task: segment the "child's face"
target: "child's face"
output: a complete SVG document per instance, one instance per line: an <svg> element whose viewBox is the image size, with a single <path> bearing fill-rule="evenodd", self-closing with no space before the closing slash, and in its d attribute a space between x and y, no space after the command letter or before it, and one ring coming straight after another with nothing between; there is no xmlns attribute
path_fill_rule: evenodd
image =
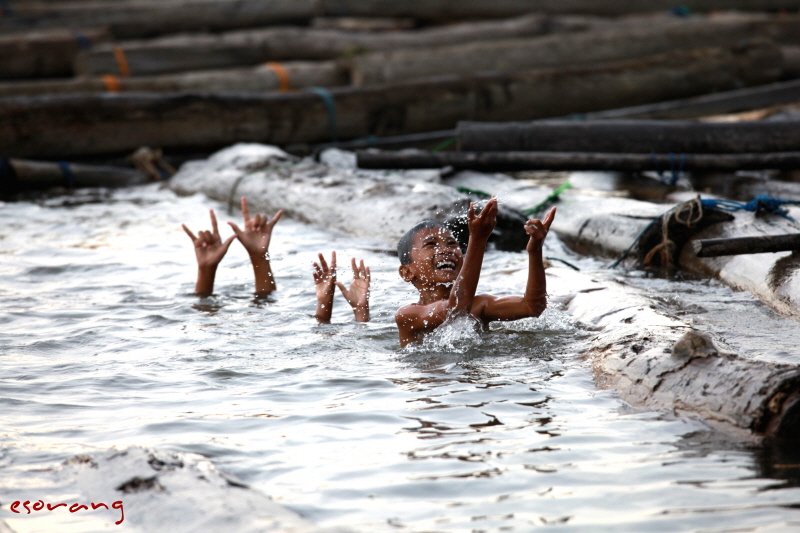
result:
<svg viewBox="0 0 800 533"><path fill-rule="evenodd" d="M450 231L443 228L425 228L416 233L412 242L411 261L408 265L413 273L415 284L419 283L430 286L440 284L451 285L455 280L462 266L462 254L460 246Z"/></svg>

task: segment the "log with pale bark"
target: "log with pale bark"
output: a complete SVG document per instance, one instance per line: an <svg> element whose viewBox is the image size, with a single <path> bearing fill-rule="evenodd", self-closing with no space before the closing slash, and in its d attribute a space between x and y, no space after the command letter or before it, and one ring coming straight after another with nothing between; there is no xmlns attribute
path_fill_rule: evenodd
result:
<svg viewBox="0 0 800 533"><path fill-rule="evenodd" d="M253 30L245 30L220 34L180 35L145 41L132 41L98 47L80 54L76 59L75 71L82 74L120 73L119 50L123 52L127 69L132 76L258 64L268 61L303 60L326 60L368 51L435 47L452 44L540 34L550 30L546 17L531 15L510 20L463 23L438 28L380 33L351 32L339 30L292 27L281 27ZM580 29L584 25L576 23L575 28Z"/></svg>
<svg viewBox="0 0 800 533"><path fill-rule="evenodd" d="M348 81L346 73L335 63L330 61L310 62L285 62L275 67L264 65L257 67L211 71L201 71L157 76L123 77L111 75L60 80L25 81L0 83L0 97L17 96L31 96L53 94L78 94L112 92L257 92L286 91L312 86L329 87L346 85Z"/></svg>
<svg viewBox="0 0 800 533"><path fill-rule="evenodd" d="M514 72L527 69L573 65L588 65L600 62L637 58L677 50L716 46L731 46L749 39L763 37L783 42L800 33L800 15L774 18L692 19L682 22L634 25L627 24L615 29L473 43L442 47L431 50L397 50L360 55L349 59L348 64L354 85L380 84L444 74L466 74L479 71Z"/></svg>
<svg viewBox="0 0 800 533"><path fill-rule="evenodd" d="M91 29L81 30L53 29L22 33L12 33L0 34L0 79L36 78L43 77L64 77L73 75L73 61L79 51L111 40L111 34L106 29Z"/></svg>
<svg viewBox="0 0 800 533"><path fill-rule="evenodd" d="M709 122L669 120L605 120L581 122L577 121L554 120L549 121L492 123L460 122L457 130L461 148L466 151L529 151L634 153L651 154L737 154L800 151L800 120L723 122Z"/></svg>
<svg viewBox="0 0 800 533"><path fill-rule="evenodd" d="M800 151L784 153L746 154L660 154L564 152L444 152L434 153L421 151L380 152L363 151L356 153L359 168L414 169L450 167L455 170L474 170L484 172L503 172L533 170L659 171L738 170L769 169L789 170L800 169Z"/></svg>
<svg viewBox="0 0 800 533"><path fill-rule="evenodd" d="M353 139L370 135L385 136L450 129L461 119L492 120L533 119L645 103L728 89L748 80L768 81L778 75L772 65L779 52L774 46L756 45L744 53L713 49L678 52L640 60L593 67L528 72L510 76L493 74L447 78L372 88L342 88L330 90L330 98L309 92L282 94L148 94L140 93L79 96L20 97L0 99L0 143L8 156L20 157L125 152L146 145L164 148L214 148L245 140L283 145Z"/></svg>

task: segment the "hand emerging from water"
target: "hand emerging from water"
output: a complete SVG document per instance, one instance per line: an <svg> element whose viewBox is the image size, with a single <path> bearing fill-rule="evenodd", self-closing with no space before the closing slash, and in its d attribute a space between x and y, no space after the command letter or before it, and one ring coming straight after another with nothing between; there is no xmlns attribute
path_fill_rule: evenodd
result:
<svg viewBox="0 0 800 533"><path fill-rule="evenodd" d="M329 267L322 253L318 253L319 263L315 262L313 264L314 269L313 274L317 299L317 309L315 315L319 323L329 323L332 311L334 297L336 284L336 253L334 250L331 257L331 263Z"/></svg>
<svg viewBox="0 0 800 533"><path fill-rule="evenodd" d="M541 252L544 240L549 231L551 225L554 219L556 211L555 206L548 211L543 220L536 219L527 221L525 225L525 231L530 237L529 241L526 248L529 253L534 252Z"/></svg>
<svg viewBox="0 0 800 533"><path fill-rule="evenodd" d="M233 235L223 242L220 236L214 211L210 209L210 215L212 226L212 231L199 231L197 237L192 233L184 223L182 227L192 241L194 245L198 268L216 267L225 255L231 243L237 237Z"/></svg>
<svg viewBox="0 0 800 533"><path fill-rule="evenodd" d="M496 198L493 196L477 216L475 213L475 204L471 202L468 214L468 224L470 236L479 240L486 241L489 237L494 229L496 222L496 217L498 209Z"/></svg>
<svg viewBox="0 0 800 533"><path fill-rule="evenodd" d="M237 237L247 251L251 258L268 258L269 245L273 228L284 212L280 209L268 223L266 215L257 214L251 218L248 210L246 198L242 196L241 203L241 207L244 219L244 230L240 229L235 223L229 222Z"/></svg>
<svg viewBox="0 0 800 533"><path fill-rule="evenodd" d="M363 259L358 266L355 258L351 258L351 263L353 271L353 279L348 290L342 283L337 281L336 283L345 298L353 309L356 321L363 322L369 321L369 305L370 279L370 271L369 267L365 267Z"/></svg>

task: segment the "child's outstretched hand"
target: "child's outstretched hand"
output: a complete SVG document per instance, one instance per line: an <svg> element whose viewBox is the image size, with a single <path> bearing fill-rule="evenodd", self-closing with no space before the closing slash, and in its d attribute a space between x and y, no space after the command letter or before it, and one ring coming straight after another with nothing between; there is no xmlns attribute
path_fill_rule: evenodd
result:
<svg viewBox="0 0 800 533"><path fill-rule="evenodd" d="M530 237L529 241L526 248L528 252L541 251L544 239L548 233L555 216L556 210L555 206L548 211L543 220L536 219L527 221L525 225L525 231Z"/></svg>
<svg viewBox="0 0 800 533"><path fill-rule="evenodd" d="M320 323L329 323L331 315L336 284L336 253L334 250L331 257L331 263L329 267L322 253L318 253L319 263L315 262L313 264L314 269L313 276L318 305L315 316Z"/></svg>
<svg viewBox="0 0 800 533"><path fill-rule="evenodd" d="M235 223L229 222L239 240L247 251L251 258L263 258L268 257L269 246L273 228L284 212L280 209L268 223L267 216L258 214L251 218L248 210L246 198L242 196L241 203L241 207L244 219L244 230L240 229Z"/></svg>
<svg viewBox="0 0 800 533"><path fill-rule="evenodd" d="M351 258L351 263L353 271L353 279L348 290L342 283L337 281L336 283L345 298L354 310L357 321L365 322L369 320L370 271L369 267L365 267L363 259L358 266L355 258Z"/></svg>
<svg viewBox="0 0 800 533"><path fill-rule="evenodd" d="M210 209L210 215L212 226L212 231L199 231L197 237L192 233L185 224L181 224L184 230L191 239L194 245L197 262L199 268L216 267L225 255L231 243L237 236L233 235L223 242L220 236L214 211Z"/></svg>
<svg viewBox="0 0 800 533"><path fill-rule="evenodd" d="M494 229L496 222L497 209L497 199L493 196L477 216L475 213L475 204L471 202L468 214L468 224L470 236L484 241L488 239Z"/></svg>

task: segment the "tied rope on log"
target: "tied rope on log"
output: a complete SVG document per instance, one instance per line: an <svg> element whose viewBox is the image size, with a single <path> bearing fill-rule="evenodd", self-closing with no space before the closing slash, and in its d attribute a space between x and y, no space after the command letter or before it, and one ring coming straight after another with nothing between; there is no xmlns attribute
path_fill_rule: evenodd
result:
<svg viewBox="0 0 800 533"><path fill-rule="evenodd" d="M163 151L160 149L152 149L148 147L141 147L127 158L133 162L136 169L145 174L153 181L160 181L166 177L170 177L176 173L176 169L163 159Z"/></svg>
<svg viewBox="0 0 800 533"><path fill-rule="evenodd" d="M662 241L645 255L644 262L645 265L651 265L656 254L660 254L660 262L661 266L669 266L673 261L673 257L676 250L676 244L670 237L669 225L672 220L687 227L690 231L703 217L703 206L699 198L678 205L660 217L662 220Z"/></svg>

